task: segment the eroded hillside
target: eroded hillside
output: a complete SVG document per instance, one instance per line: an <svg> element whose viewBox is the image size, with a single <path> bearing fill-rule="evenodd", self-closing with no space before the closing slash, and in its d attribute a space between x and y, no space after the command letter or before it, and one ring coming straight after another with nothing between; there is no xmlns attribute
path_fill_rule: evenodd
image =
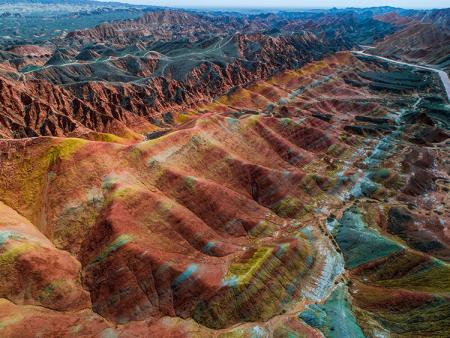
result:
<svg viewBox="0 0 450 338"><path fill-rule="evenodd" d="M354 337L386 335L444 337L450 334L448 203L448 105L436 74L342 52L231 91L217 100L171 114L170 130L148 134L148 141L135 141L105 134L102 140L55 137L43 137L0 141L1 250L0 327L3 336L87 336L261 336Z"/></svg>

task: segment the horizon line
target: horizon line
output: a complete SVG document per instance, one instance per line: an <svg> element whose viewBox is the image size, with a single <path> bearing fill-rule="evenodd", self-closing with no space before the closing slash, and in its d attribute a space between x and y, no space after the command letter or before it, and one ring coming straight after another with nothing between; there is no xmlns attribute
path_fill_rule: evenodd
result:
<svg viewBox="0 0 450 338"><path fill-rule="evenodd" d="M258 7L245 5L239 6L229 6L225 5L221 6L207 5L190 6L170 5L144 4L138 4L130 3L125 0L93 0L99 2L106 2L104 3L112 2L132 5L139 6L143 6L164 8L189 9L218 9L239 10L237 9L254 10L268 9L275 10L284 10L288 9L299 10L320 10L343 9L370 9L381 8L404 9L422 10L445 9L450 9L450 7L399 7L387 5L373 6L331 6L329 7L325 6L321 7L305 6L269 6L263 5Z"/></svg>

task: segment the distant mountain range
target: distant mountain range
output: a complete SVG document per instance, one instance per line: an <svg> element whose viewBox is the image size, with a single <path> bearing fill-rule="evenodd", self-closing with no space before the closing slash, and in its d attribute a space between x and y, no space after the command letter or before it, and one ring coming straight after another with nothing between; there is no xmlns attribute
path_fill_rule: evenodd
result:
<svg viewBox="0 0 450 338"><path fill-rule="evenodd" d="M33 4L41 3L39 4L69 4L84 5L88 4L105 5L113 5L122 4L124 3L112 2L101 2L93 0L0 0L0 4L16 4L20 3Z"/></svg>

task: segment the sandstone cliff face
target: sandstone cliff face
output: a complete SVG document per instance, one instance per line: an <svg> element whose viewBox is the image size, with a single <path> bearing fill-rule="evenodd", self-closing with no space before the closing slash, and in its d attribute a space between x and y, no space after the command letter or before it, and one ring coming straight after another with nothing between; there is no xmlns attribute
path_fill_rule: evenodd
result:
<svg viewBox="0 0 450 338"><path fill-rule="evenodd" d="M1 91L0 98L1 105L0 114L1 134L3 138L19 138L40 136L60 136L81 135L89 131L111 132L120 135L127 135L133 137L133 133L129 131L126 125L141 124L149 123L144 119L126 112L123 108L114 106L114 104L104 99L92 105L81 100L68 91L45 81L30 81L24 82L3 78L0 82Z"/></svg>
<svg viewBox="0 0 450 338"><path fill-rule="evenodd" d="M318 39L312 32L283 37L272 37L259 34L253 35L235 35L216 42L194 56L166 57L156 53L142 54L129 54L95 61L66 60L24 72L18 77L14 72L1 78L2 92L2 137L56 136L79 136L92 131L114 134L125 137L137 138L137 134L167 125L162 116L168 112L180 112L223 95L230 90L268 77L284 69L292 69L335 50L338 46L328 46L326 41ZM204 59L206 52L211 56Z"/></svg>

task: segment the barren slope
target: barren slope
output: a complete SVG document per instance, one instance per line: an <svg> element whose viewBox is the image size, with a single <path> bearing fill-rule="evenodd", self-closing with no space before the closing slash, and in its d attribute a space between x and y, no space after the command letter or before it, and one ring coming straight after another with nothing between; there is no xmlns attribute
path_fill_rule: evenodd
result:
<svg viewBox="0 0 450 338"><path fill-rule="evenodd" d="M283 336L290 333L309 336L372 336L385 331L397 336L423 335L439 337L449 335L450 241L448 233L448 130L447 105L433 93L439 92L438 79L431 74L393 66L373 60L356 58L349 53L338 53L323 60L310 63L299 69L286 71L188 111L173 114L173 131L148 141L125 144L70 138L45 137L0 141L0 191L1 201L0 270L2 281L0 308L1 335L8 336L31 336L37 332L50 337L78 335L161 336L210 336L268 334ZM53 272L42 277L41 271Z"/></svg>

